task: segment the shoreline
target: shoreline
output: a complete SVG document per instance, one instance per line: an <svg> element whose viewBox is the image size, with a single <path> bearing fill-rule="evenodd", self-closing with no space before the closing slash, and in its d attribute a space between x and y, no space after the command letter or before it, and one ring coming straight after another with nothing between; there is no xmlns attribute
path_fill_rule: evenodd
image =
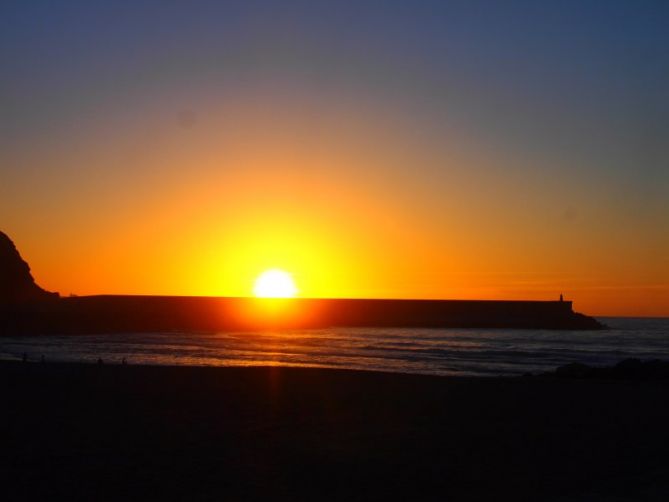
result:
<svg viewBox="0 0 669 502"><path fill-rule="evenodd" d="M591 365L577 362L565 364L548 371L509 375L487 374L480 375L462 374L443 374L427 372L403 371L394 371L378 369L364 369L323 365L279 362L275 364L172 364L127 362L126 357L119 360L110 360L96 359L74 361L29 359L0 359L0 366L5 365L82 366L87 367L94 366L131 367L144 369L159 368L171 369L188 368L226 369L266 371L278 369L347 372L362 374L374 374L392 376L409 376L454 379L484 379L513 380L521 378L548 379L569 379L611 381L615 382L669 380L669 360L656 358L644 359L626 357L611 365Z"/></svg>
<svg viewBox="0 0 669 502"><path fill-rule="evenodd" d="M642 499L645 492L662 499L669 493L669 475L668 381L579 380L550 377L454 377L315 368L265 367L201 367L55 363L33 364L0 362L0 391L6 405L0 419L6 437L0 470L6 477L5 492L21 500L125 499L202 500L256 500L270 497L276 500L488 500L504 496L519 500L586 500L596 494Z"/></svg>

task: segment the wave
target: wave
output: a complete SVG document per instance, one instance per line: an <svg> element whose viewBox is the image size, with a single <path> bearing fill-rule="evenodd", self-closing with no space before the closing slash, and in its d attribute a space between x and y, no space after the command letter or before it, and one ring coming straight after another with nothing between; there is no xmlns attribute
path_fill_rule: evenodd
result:
<svg viewBox="0 0 669 502"><path fill-rule="evenodd" d="M470 329L399 329L344 328L277 332L193 333L165 333L101 335L14 337L0 339L0 359L20 360L26 355L30 361L40 360L42 356L51 361L96 361L100 358L111 363L126 359L129 363L146 364L231 366L268 365L311 366L444 375L498 376L547 371L565 363L580 362L592 365L609 365L627 357L637 357L642 359L669 358L669 319L608 319L601 320L613 329L602 331L492 330Z"/></svg>

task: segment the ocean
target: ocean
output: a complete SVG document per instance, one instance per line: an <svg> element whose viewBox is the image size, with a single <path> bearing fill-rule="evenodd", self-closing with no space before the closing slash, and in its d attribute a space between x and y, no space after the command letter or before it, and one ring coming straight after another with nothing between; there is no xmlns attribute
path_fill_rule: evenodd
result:
<svg viewBox="0 0 669 502"><path fill-rule="evenodd" d="M0 360L21 360L25 354L29 361L39 362L42 357L51 362L81 362L96 363L99 358L107 364L118 364L125 358L128 364L216 366L247 366L270 365L342 368L349 369L443 375L482 376L512 376L549 371L567 363L578 362L596 366L611 365L625 358L656 359L669 359L669 318L598 318L611 329L599 331L480 329L333 328L275 332L163 333L134 333L103 335L0 337Z"/></svg>

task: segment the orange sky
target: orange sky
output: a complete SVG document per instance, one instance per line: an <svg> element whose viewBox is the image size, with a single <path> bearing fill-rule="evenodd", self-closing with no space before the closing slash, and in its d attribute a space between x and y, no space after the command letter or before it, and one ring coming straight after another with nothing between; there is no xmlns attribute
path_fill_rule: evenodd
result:
<svg viewBox="0 0 669 502"><path fill-rule="evenodd" d="M254 278L266 268L281 268L293 273L302 297L554 299L562 292L580 311L595 315L669 315L669 233L659 234L653 221L640 222L626 203L601 190L601 182L550 169L551 159L541 159L548 169L532 170L535 159L521 153L489 149L454 131L438 135L415 129L417 118L372 100L299 97L278 93L239 91L231 95L207 97L189 125L159 102L152 110L92 122L87 128L65 133L14 159L23 172L2 187L3 228L15 240L41 286L65 295L101 293L250 296Z"/></svg>
<svg viewBox="0 0 669 502"><path fill-rule="evenodd" d="M11 2L2 8L0 103L0 226L16 243L41 285L62 294L250 295L255 278L265 269L280 268L293 274L302 296L327 297L557 299L562 292L580 312L596 315L669 316L669 124L667 3L657 2L641 8L634 2L616 2L605 8L593 2L576 2L568 8L555 2L430 2L336 2L161 2L119 2Z"/></svg>

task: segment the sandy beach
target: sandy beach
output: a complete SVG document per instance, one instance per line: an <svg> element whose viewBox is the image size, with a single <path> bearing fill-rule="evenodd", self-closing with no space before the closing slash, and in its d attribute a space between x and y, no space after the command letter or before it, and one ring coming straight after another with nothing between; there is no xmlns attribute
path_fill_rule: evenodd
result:
<svg viewBox="0 0 669 502"><path fill-rule="evenodd" d="M1 476L5 500L263 500L489 500L509 497L514 500L665 500L669 492L669 381L572 380L549 377L499 378L454 378L333 370L268 367L246 368L158 367L6 362L0 364L0 386L3 398Z"/></svg>

